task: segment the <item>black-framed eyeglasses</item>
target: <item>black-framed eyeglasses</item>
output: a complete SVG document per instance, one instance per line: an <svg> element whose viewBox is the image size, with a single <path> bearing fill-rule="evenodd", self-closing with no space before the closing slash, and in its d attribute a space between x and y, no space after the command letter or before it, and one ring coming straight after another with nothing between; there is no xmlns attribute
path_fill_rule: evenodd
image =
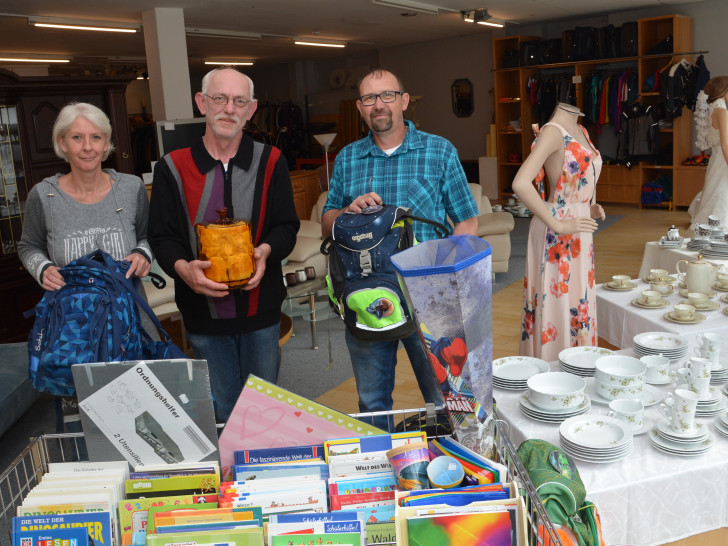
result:
<svg viewBox="0 0 728 546"><path fill-rule="evenodd" d="M232 101L235 107L242 108L246 106L250 103L255 101L257 99L250 99L250 100L239 97L231 98L224 96L212 96L205 94L203 95L209 98L216 106L226 106L228 102Z"/></svg>
<svg viewBox="0 0 728 546"><path fill-rule="evenodd" d="M402 95L403 93L399 91L384 91L378 94L371 94L363 95L359 97L360 102L365 106L373 106L376 102L378 97L383 103L391 103L395 101L398 95Z"/></svg>

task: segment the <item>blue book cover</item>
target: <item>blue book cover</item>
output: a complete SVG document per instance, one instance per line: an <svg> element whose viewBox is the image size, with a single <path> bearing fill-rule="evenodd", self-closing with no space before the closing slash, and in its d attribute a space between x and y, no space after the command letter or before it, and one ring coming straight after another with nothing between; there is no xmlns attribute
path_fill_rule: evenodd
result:
<svg viewBox="0 0 728 546"><path fill-rule="evenodd" d="M341 511L318 513L301 513L271 514L269 517L269 523L307 523L322 522L351 521L356 520L361 521L365 521L364 510L341 510Z"/></svg>
<svg viewBox="0 0 728 546"><path fill-rule="evenodd" d="M96 546L113 546L111 516L109 512L86 512L82 513L71 513L50 515L24 516L14 517L12 521L12 532L60 530L85 527L91 540L90 542Z"/></svg>
<svg viewBox="0 0 728 546"><path fill-rule="evenodd" d="M282 478L309 475L318 475L320 479L328 479L329 475L329 467L324 461L307 464L287 465L283 464L273 465L258 464L254 465L233 465L233 474L235 482L240 482L255 479Z"/></svg>
<svg viewBox="0 0 728 546"><path fill-rule="evenodd" d="M78 528L54 529L27 531L19 531L13 533L13 546L89 546L89 535L83 527Z"/></svg>
<svg viewBox="0 0 728 546"><path fill-rule="evenodd" d="M296 446L276 448L241 450L234 451L234 464L238 465L245 464L265 464L286 462L306 459L317 458L323 459L324 445L308 445L304 446Z"/></svg>

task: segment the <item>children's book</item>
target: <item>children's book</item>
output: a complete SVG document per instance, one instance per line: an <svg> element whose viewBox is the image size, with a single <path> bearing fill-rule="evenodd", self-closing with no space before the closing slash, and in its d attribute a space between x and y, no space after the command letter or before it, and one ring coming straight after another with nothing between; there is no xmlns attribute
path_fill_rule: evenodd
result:
<svg viewBox="0 0 728 546"><path fill-rule="evenodd" d="M112 520L110 512L86 512L70 514L57 514L42 516L28 516L14 517L12 521L12 533L30 531L46 531L81 528L85 528L93 545L100 546L114 546L112 538Z"/></svg>
<svg viewBox="0 0 728 546"><path fill-rule="evenodd" d="M169 510L162 507L151 507L149 512L148 521L148 532L152 533L156 532L156 527L160 525L165 526L217 522L224 522L263 521L263 515L260 507L255 506L248 508L239 508L235 509L227 508L221 508L193 510L187 508L175 510Z"/></svg>
<svg viewBox="0 0 728 546"><path fill-rule="evenodd" d="M88 473L121 470L124 475L124 479L128 478L129 470L129 466L126 461L118 460L111 460L109 461L98 461L52 462L48 463L48 473L70 473L78 475L84 475Z"/></svg>
<svg viewBox="0 0 728 546"><path fill-rule="evenodd" d="M127 499L146 497L178 495L192 494L193 495L218 493L220 482L219 475L215 474L199 474L191 476L173 476L168 478L158 479L147 479L127 480L125 485L126 495Z"/></svg>
<svg viewBox="0 0 728 546"><path fill-rule="evenodd" d="M237 546L262 546L264 539L263 527L251 527L240 529L178 533L166 534L149 534L146 538L146 546L166 546L171 544L198 545L220 545L225 544Z"/></svg>
<svg viewBox="0 0 728 546"><path fill-rule="evenodd" d="M378 492L343 495L335 495L330 497L331 511L344 509L347 510L358 509L368 507L387 505L394 505L395 491Z"/></svg>
<svg viewBox="0 0 728 546"><path fill-rule="evenodd" d="M359 534L355 533L333 533L329 534L323 533L291 534L272 536L268 546L310 545L311 544L331 544L351 546L359 546L361 542L361 538Z"/></svg>
<svg viewBox="0 0 728 546"><path fill-rule="evenodd" d="M363 511L357 510L342 510L342 511L319 513L300 513L278 514L272 514L269 518L269 524L286 523L305 523L322 522L358 520L363 522L365 521Z"/></svg>
<svg viewBox="0 0 728 546"><path fill-rule="evenodd" d="M512 535L511 520L510 513L506 510L495 512L477 512L419 516L412 516L407 518L406 525L409 546L449 546L457 544L459 546L515 546Z"/></svg>
<svg viewBox="0 0 728 546"><path fill-rule="evenodd" d="M89 536L87 530L82 527L78 528L41 530L33 531L20 531L12 534L13 546L89 546Z"/></svg>
<svg viewBox="0 0 728 546"><path fill-rule="evenodd" d="M282 446L303 446L323 444L325 440L347 436L370 436L385 433L379 429L254 376L250 374L226 424L219 441L223 479L228 482L232 477L232 466L234 462L234 452L243 449L266 449Z"/></svg>
<svg viewBox="0 0 728 546"><path fill-rule="evenodd" d="M260 480L271 478L282 478L300 476L316 476L320 479L328 479L329 475L329 466L322 460L303 463L285 464L255 464L233 465L233 475L235 481Z"/></svg>
<svg viewBox="0 0 728 546"><path fill-rule="evenodd" d="M300 523L278 523L272 524L269 522L267 527L268 539L269 545L272 541L272 537L278 535L313 534L356 533L360 536L360 546L366 546L366 541L365 526L360 520L353 520L349 521L316 522Z"/></svg>
<svg viewBox="0 0 728 546"><path fill-rule="evenodd" d="M386 491L397 490L399 487L396 477L392 471L386 475L372 478L350 479L345 479L329 480L329 493L332 495Z"/></svg>
<svg viewBox="0 0 728 546"><path fill-rule="evenodd" d="M427 442L427 437L425 431L415 431L411 432L406 432L359 437L355 437L331 439L324 442L324 448L326 461L330 462L328 458L339 455L360 454L372 452L385 452L393 448L410 443Z"/></svg>
<svg viewBox="0 0 728 546"><path fill-rule="evenodd" d="M160 525L155 528L155 533L160 534L164 534L190 532L233 529L242 529L253 526L262 526L262 520L241 520L239 521L227 521L207 522L173 525Z"/></svg>
<svg viewBox="0 0 728 546"><path fill-rule="evenodd" d="M264 449L252 449L238 450L234 452L234 462L236 465L245 464L259 464L288 462L306 459L324 459L324 447L322 443L316 445L311 445L284 447L275 447Z"/></svg>
<svg viewBox="0 0 728 546"><path fill-rule="evenodd" d="M391 521L370 523L367 523L366 528L366 539L368 544L395 543L396 541L396 527L394 521L394 515L393 512Z"/></svg>

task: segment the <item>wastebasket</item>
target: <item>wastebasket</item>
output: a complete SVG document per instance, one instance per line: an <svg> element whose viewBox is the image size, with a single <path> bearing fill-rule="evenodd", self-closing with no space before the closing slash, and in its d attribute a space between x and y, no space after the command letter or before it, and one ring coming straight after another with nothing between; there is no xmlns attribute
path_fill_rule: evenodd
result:
<svg viewBox="0 0 728 546"><path fill-rule="evenodd" d="M491 247L486 241L471 235L457 235L448 238L424 242L391 257L411 310L414 314L421 340L439 383L459 442L479 451L478 440L482 435L482 425L492 412L492 284Z"/></svg>

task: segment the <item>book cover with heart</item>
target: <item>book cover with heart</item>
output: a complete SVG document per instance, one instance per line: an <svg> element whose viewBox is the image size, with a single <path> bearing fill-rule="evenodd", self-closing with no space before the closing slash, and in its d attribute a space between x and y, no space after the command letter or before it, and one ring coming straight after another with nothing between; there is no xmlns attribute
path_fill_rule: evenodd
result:
<svg viewBox="0 0 728 546"><path fill-rule="evenodd" d="M218 441L220 450L223 481L232 480L232 468L235 450L298 446L316 444L322 444L327 440L336 438L385 434L382 430L275 385L250 374Z"/></svg>

